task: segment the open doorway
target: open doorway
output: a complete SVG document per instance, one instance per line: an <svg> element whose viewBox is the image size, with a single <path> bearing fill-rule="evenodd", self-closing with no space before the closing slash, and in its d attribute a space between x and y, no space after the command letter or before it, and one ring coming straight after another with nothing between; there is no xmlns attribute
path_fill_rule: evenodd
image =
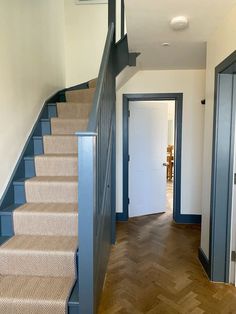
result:
<svg viewBox="0 0 236 314"><path fill-rule="evenodd" d="M131 217L161 212L170 211L173 217L176 222L185 222L186 215L181 215L181 157L182 135L182 106L183 94L129 94L123 96L123 215L121 220L126 220ZM136 115L137 119L130 119L131 111L137 111ZM158 135L162 134L159 138L150 136L153 132ZM145 111L145 104L152 109ZM130 127L130 123L139 123ZM158 142L154 146L150 141ZM139 155L135 153L135 149L139 151ZM135 139L130 142L130 137ZM163 129L165 134L163 140ZM170 104L170 108L168 110L168 104ZM160 154L160 146L162 151ZM156 172L156 176L152 175ZM136 146L133 149L132 145ZM132 187L135 187L135 192Z"/></svg>
<svg viewBox="0 0 236 314"><path fill-rule="evenodd" d="M236 51L215 68L215 100L214 113L212 167L211 192L210 239L209 246L209 260L202 262L211 280L218 282L235 283L235 239L231 239L235 237L233 226L234 218L232 220L232 206L235 207L235 188L236 178L234 161L235 141L236 92Z"/></svg>
<svg viewBox="0 0 236 314"><path fill-rule="evenodd" d="M175 101L130 101L129 108L129 171L129 217L136 217L173 211L173 193L174 171L174 124Z"/></svg>
<svg viewBox="0 0 236 314"><path fill-rule="evenodd" d="M167 205L166 209L169 214L173 214L173 201L174 179L174 174L175 146L175 101L167 101L168 113L168 118L167 122L168 124L168 137L167 141L166 158L166 197Z"/></svg>

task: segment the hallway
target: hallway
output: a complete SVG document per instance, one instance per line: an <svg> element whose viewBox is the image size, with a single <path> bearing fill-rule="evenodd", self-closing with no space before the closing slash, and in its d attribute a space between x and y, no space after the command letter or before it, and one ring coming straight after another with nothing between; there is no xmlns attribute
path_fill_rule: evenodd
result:
<svg viewBox="0 0 236 314"><path fill-rule="evenodd" d="M100 305L99 314L141 314L145 313L152 314L186 313L199 314L203 313L216 314L223 314L236 313L236 288L219 284L210 283L203 271L197 256L200 242L200 227L196 225L176 225L172 220L171 202L169 200L166 214L161 214L130 219L128 223L117 223L117 243L112 249L105 286ZM168 194L171 195L171 189L169 185Z"/></svg>

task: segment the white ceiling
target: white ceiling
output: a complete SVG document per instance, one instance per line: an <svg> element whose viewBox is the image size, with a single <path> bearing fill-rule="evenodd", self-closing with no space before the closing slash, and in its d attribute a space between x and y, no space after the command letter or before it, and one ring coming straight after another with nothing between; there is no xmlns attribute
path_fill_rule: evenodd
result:
<svg viewBox="0 0 236 314"><path fill-rule="evenodd" d="M206 62L206 41L218 26L229 10L236 4L236 0L125 0L127 27L129 46L130 52L140 52L139 63L142 69L200 69L205 68ZM169 22L174 16L183 15L189 18L189 28L184 31L174 31L169 27ZM169 47L161 47L162 42L168 42L172 45Z"/></svg>

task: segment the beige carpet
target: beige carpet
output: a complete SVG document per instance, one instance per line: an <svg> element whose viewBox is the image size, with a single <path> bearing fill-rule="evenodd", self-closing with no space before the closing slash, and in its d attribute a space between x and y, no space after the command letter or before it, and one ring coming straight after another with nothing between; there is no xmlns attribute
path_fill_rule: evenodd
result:
<svg viewBox="0 0 236 314"><path fill-rule="evenodd" d="M26 203L15 210L13 214L13 222L15 235L0 247L0 313L9 314L67 314L67 302L76 277L76 254L78 243L78 168L77 137L73 134L77 131L86 130L96 84L96 79L89 82L90 88L85 90L66 92L67 103L57 103L58 118L51 118L51 127L52 135L43 136L44 154L40 156L35 156L35 164L36 176L25 181Z"/></svg>

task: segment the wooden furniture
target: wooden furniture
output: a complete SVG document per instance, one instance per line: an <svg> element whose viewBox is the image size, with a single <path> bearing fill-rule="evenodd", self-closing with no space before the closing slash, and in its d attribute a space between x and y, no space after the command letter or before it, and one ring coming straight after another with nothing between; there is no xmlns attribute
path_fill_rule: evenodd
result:
<svg viewBox="0 0 236 314"><path fill-rule="evenodd" d="M168 181L172 181L173 177L174 163L174 146L172 145L168 145L167 150L167 179Z"/></svg>

